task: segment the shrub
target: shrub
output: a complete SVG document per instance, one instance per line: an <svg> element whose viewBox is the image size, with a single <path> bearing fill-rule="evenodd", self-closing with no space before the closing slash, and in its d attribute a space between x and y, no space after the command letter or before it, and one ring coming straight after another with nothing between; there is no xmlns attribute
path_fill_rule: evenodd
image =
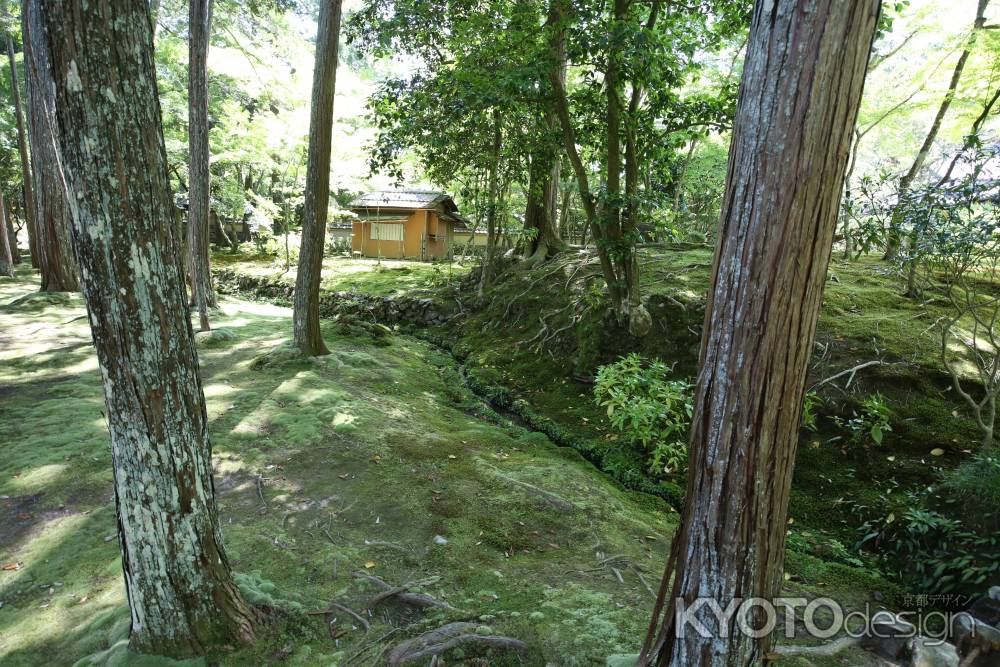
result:
<svg viewBox="0 0 1000 667"><path fill-rule="evenodd" d="M901 581L913 583L922 590L935 593L957 593L980 594L984 586L1000 580L1000 537L995 534L978 534L968 529L962 522L925 507L923 502L916 500L919 504L903 511L898 518L893 512L879 519L866 522L862 527L864 535L858 546L872 548L877 551L885 569Z"/></svg>
<svg viewBox="0 0 1000 667"><path fill-rule="evenodd" d="M859 410L855 411L850 419L845 420L839 417L834 418L835 424L850 431L850 442L867 447L871 443L881 445L885 433L892 430L890 419L892 414L884 398L880 393L876 392L862 401Z"/></svg>
<svg viewBox="0 0 1000 667"><path fill-rule="evenodd" d="M822 405L823 401L822 397L816 391L809 391L804 395L801 422L802 420L802 427L811 432L817 431L818 425L818 412L817 408Z"/></svg>
<svg viewBox="0 0 1000 667"><path fill-rule="evenodd" d="M693 410L692 385L687 381L670 379L670 368L663 363L648 361L636 354L630 354L617 362L603 366L598 370L594 391L596 403L607 409L607 414L613 428L629 442L642 447L648 453L650 470L656 475L680 472L686 467L688 433Z"/></svg>
<svg viewBox="0 0 1000 667"><path fill-rule="evenodd" d="M963 517L966 524L985 533L1000 532L1000 453L980 454L952 470L945 472L938 488L937 500L943 509L947 509L951 513Z"/></svg>

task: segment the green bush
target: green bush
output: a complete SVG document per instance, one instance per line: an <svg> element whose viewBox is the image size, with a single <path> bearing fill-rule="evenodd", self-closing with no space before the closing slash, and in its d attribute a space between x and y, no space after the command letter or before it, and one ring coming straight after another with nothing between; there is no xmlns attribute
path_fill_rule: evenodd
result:
<svg viewBox="0 0 1000 667"><path fill-rule="evenodd" d="M835 417L834 422L839 426L849 431L851 443L866 447L873 442L877 446L882 444L885 433L892 430L890 418L892 414L884 398L880 393L876 392L863 400L860 406L859 410L855 410L851 418L846 420L840 417Z"/></svg>
<svg viewBox="0 0 1000 667"><path fill-rule="evenodd" d="M937 499L943 510L956 515L964 517L964 522L972 528L984 532L1000 532L1000 454L979 454L955 469L945 472L938 488Z"/></svg>
<svg viewBox="0 0 1000 667"><path fill-rule="evenodd" d="M916 505L905 510L898 516L892 512L882 518L866 522L862 527L864 535L858 547L871 548L878 556L885 570L901 581L912 583L921 590L933 593L955 593L980 594L984 587L1000 581L1000 537L995 533L980 534L972 531L962 522L925 507L921 499L913 499Z"/></svg>
<svg viewBox="0 0 1000 667"><path fill-rule="evenodd" d="M801 419L802 427L811 432L816 432L818 428L818 419L819 415L818 408L822 406L823 400L821 396L815 391L810 391L805 394L803 401L802 415Z"/></svg>
<svg viewBox="0 0 1000 667"><path fill-rule="evenodd" d="M670 474L684 471L687 461L687 440L693 409L692 385L687 381L670 379L670 368L663 363L646 360L637 354L630 354L617 362L600 367L597 374L594 391L596 403L607 409L607 414L613 428L629 442L642 447L648 454L650 471L655 475Z"/></svg>

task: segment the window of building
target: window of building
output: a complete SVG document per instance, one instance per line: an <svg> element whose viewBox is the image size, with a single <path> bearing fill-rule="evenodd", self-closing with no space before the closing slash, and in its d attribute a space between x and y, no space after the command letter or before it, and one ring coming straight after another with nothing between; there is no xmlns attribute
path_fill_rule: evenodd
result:
<svg viewBox="0 0 1000 667"><path fill-rule="evenodd" d="M372 223L370 226L370 240L393 241L398 241L400 242L404 240L404 225L396 223Z"/></svg>

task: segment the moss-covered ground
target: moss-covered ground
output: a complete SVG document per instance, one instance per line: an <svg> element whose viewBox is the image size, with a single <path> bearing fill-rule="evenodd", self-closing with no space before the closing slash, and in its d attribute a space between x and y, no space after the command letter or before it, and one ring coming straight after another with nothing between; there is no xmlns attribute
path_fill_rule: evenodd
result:
<svg viewBox="0 0 1000 667"><path fill-rule="evenodd" d="M252 599L292 610L253 647L211 657L223 664L373 664L389 642L452 620L469 620L529 642L526 664L598 665L607 654L636 648L652 601L646 585L655 586L676 518L664 502L622 490L574 453L517 427L476 415L488 412L461 386L453 360L420 340L394 335L389 345L343 335L336 325L324 330L332 354L316 362L253 363L286 341L291 324L287 309L226 299L215 321L217 333L200 344L224 537L234 567ZM80 297L35 293L31 275L0 284L0 415L5 434L0 480L0 663L5 665L68 664L96 652L98 665L120 658L128 623L115 530L111 464L100 379ZM332 634L323 617L301 614L338 601L360 611L376 591L351 577L360 570L396 584L424 580L423 590L455 607L454 611L412 615L412 623L394 631L401 611L390 607L373 615L370 633L350 629L351 619L338 613Z"/></svg>
<svg viewBox="0 0 1000 667"><path fill-rule="evenodd" d="M211 657L223 664L375 664L381 651L398 640L453 620L469 620L530 643L524 664L601 665L606 655L637 650L644 628L673 527L677 513L661 498L625 489L573 450L504 420L479 401L462 380L508 391L508 399L553 423L566 438L610 451L624 450L593 403L587 378L598 365L632 349L676 363L677 374L693 374L710 261L708 250L650 251L643 279L655 320L653 335L634 342L591 313L601 310L595 267L582 263L506 273L486 306L448 329L431 332L465 360L464 370L438 346L400 333L376 340L341 322L323 324L331 355L313 363L266 355L287 342L291 312L276 306L225 298L214 324L219 333L199 342L225 541L235 569L251 599L291 610L252 647ZM109 648L96 662L109 665L128 627L115 530L111 464L99 376L80 297L36 294L34 276L23 270L16 280L0 279L0 419L5 433L0 479L0 664L65 664ZM890 605L901 592L842 548L854 536L850 507L878 503L882 493L899 493L962 459L974 433L949 394L933 350L917 335L930 315L912 308L876 262L834 266L825 302L813 381L875 357L893 365L864 369L849 387L825 385L819 432L803 434L793 496L786 580L793 593L829 595L854 605L878 598ZM304 615L337 601L360 611L376 591L351 575L365 570L391 583L424 582L422 590L451 604L455 611L413 614L391 607L372 615L370 633L352 629L348 617ZM887 396L895 428L881 448L851 448L829 420L875 389ZM335 287L385 294L411 287L372 268L347 273ZM579 305L580 321L538 347L539 315L564 309L568 293ZM465 299L461 285L440 280L432 265L418 265L431 284ZM940 459L927 454L935 446L947 449Z"/></svg>

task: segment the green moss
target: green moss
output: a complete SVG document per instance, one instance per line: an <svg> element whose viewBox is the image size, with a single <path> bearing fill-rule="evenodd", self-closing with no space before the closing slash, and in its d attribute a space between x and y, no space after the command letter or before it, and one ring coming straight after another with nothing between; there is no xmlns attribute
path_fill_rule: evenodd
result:
<svg viewBox="0 0 1000 667"><path fill-rule="evenodd" d="M74 663L74 667L204 667L207 663L204 658L185 660L176 660L160 656L135 653L128 648L128 640L122 640L105 650L82 659Z"/></svg>
<svg viewBox="0 0 1000 667"><path fill-rule="evenodd" d="M304 606L300 603L286 598L279 594L277 585L263 578L260 572L244 573L234 573L234 579L247 602L256 606L269 607L295 612L302 613L306 611Z"/></svg>

